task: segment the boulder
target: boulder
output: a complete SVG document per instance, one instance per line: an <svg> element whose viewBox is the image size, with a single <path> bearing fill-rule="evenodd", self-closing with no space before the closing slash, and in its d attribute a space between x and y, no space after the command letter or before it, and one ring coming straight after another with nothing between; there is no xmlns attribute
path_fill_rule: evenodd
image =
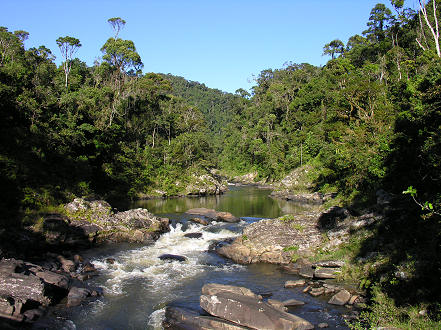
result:
<svg viewBox="0 0 441 330"><path fill-rule="evenodd" d="M61 289L67 290L69 286L69 279L67 276L46 270L44 271L40 271L35 273L35 275L46 283L53 285Z"/></svg>
<svg viewBox="0 0 441 330"><path fill-rule="evenodd" d="M309 290L309 294L315 297L319 296L325 293L325 288L323 287L320 287L316 288L311 288L311 290Z"/></svg>
<svg viewBox="0 0 441 330"><path fill-rule="evenodd" d="M177 261L182 262L187 260L187 258L186 257L172 254L163 254L158 258L161 260L166 260Z"/></svg>
<svg viewBox="0 0 441 330"><path fill-rule="evenodd" d="M76 268L76 267L75 263L71 260L67 259L60 255L57 258L57 260L61 263L61 267L65 272L69 273L70 272L74 272Z"/></svg>
<svg viewBox="0 0 441 330"><path fill-rule="evenodd" d="M323 261L317 262L312 265L315 267L320 267L335 268L339 268L344 266L345 265L345 261L335 260L331 260L327 261Z"/></svg>
<svg viewBox="0 0 441 330"><path fill-rule="evenodd" d="M201 295L200 300L201 307L210 314L233 322L240 325L256 329L314 329L313 325L307 321L299 317L280 310L272 306L267 303L252 297L242 295L229 292L220 292L215 295Z"/></svg>
<svg viewBox="0 0 441 330"><path fill-rule="evenodd" d="M202 288L202 294L205 295L215 295L220 292L229 292L241 295L252 297L256 299L262 299L261 295L257 295L249 289L248 288L236 286L228 285L213 283L207 283L209 284L205 284Z"/></svg>
<svg viewBox="0 0 441 330"><path fill-rule="evenodd" d="M167 306L165 312L165 317L163 323L164 329L170 329L177 330L175 329L190 330L202 330L213 329L230 330L247 329L236 324L217 318L209 316L202 316L197 312L189 309L178 307Z"/></svg>
<svg viewBox="0 0 441 330"><path fill-rule="evenodd" d="M284 305L284 303L283 302L275 299L268 299L267 302L270 305L285 312L289 309Z"/></svg>
<svg viewBox="0 0 441 330"><path fill-rule="evenodd" d="M27 301L32 304L43 305L48 306L52 300L44 294L46 294L46 285L40 278L32 274L27 275L20 273L9 273L11 274L0 273L0 296L13 298L15 300L20 300L24 305Z"/></svg>
<svg viewBox="0 0 441 330"><path fill-rule="evenodd" d="M216 221L231 222L238 222L241 220L230 213L228 212L218 212L213 209L201 208L193 208L195 209L191 209L186 212L187 214L203 216L208 219Z"/></svg>
<svg viewBox="0 0 441 330"><path fill-rule="evenodd" d="M299 275L305 278L312 279L314 276L314 272L315 272L313 268L309 265L305 266L303 266L303 267L299 269Z"/></svg>
<svg viewBox="0 0 441 330"><path fill-rule="evenodd" d="M351 295L348 291L343 289L333 296L331 298L328 302L330 304L342 306L349 302Z"/></svg>

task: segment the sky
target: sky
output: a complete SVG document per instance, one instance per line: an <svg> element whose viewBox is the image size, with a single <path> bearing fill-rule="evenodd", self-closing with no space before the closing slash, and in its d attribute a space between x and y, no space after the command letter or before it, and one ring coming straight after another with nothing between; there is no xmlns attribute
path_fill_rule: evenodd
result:
<svg viewBox="0 0 441 330"><path fill-rule="evenodd" d="M233 93L240 88L248 89L255 84L254 79L262 70L282 68L285 62L308 63L319 66L325 64L329 58L322 55L324 45L334 39L341 39L345 44L349 37L365 30L370 11L380 0L201 0L127 0L123 1L109 0L0 0L0 26L6 26L9 31L24 30L30 33L29 38L25 43L26 49L43 45L51 49L56 57L57 64L61 63L62 58L55 41L58 37L71 36L79 39L82 45L75 55L90 66L103 55L99 50L109 37L113 37L113 31L106 19L113 17L122 17L127 23L118 37L133 40L144 64L143 72L169 73L202 83L209 87Z"/></svg>

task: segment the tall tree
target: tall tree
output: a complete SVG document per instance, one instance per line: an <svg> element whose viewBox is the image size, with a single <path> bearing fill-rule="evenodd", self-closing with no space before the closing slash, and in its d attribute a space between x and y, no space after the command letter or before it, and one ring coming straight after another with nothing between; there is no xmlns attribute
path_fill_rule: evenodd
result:
<svg viewBox="0 0 441 330"><path fill-rule="evenodd" d="M126 23L127 22L119 17L113 17L115 18L110 18L108 19L108 23L111 25L115 33L115 34L114 38L117 39L119 33L125 25Z"/></svg>
<svg viewBox="0 0 441 330"><path fill-rule="evenodd" d="M422 14L424 20L432 35L438 57L441 57L441 53L440 49L439 40L440 33L439 32L439 24L437 16L437 12L436 1L432 0L433 22L430 21L428 13L427 14L426 4L424 0L423 1L419 0L419 5L420 9L419 13L421 33L424 39L425 39L424 29L421 17ZM424 46L419 38L415 38L418 44L425 52L429 48L428 46Z"/></svg>
<svg viewBox="0 0 441 330"><path fill-rule="evenodd" d="M67 36L63 37L59 37L56 41L57 44L64 59L63 70L64 68L65 76L65 86L67 89L68 85L68 76L71 70L71 63L73 54L81 47L81 44L79 40L73 37Z"/></svg>
<svg viewBox="0 0 441 330"><path fill-rule="evenodd" d="M344 44L341 40L337 39L334 40L324 46L323 51L323 55L331 55L332 60L333 59L335 58L335 54L342 54L344 51Z"/></svg>
<svg viewBox="0 0 441 330"><path fill-rule="evenodd" d="M385 30L393 17L391 10L384 5L379 3L371 10L369 20L367 24L368 28L363 33L366 37L372 41L380 41L384 40L385 36Z"/></svg>

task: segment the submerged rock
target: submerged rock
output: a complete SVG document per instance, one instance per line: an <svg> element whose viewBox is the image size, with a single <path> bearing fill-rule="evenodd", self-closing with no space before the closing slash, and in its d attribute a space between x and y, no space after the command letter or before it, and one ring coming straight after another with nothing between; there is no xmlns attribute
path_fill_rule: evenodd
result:
<svg viewBox="0 0 441 330"><path fill-rule="evenodd" d="M158 258L161 260L166 260L177 261L182 262L187 260L187 258L186 257L172 254L163 254Z"/></svg>
<svg viewBox="0 0 441 330"><path fill-rule="evenodd" d="M197 239L202 237L204 235L201 233L188 233L183 235L185 236L183 237L191 238L195 238Z"/></svg>

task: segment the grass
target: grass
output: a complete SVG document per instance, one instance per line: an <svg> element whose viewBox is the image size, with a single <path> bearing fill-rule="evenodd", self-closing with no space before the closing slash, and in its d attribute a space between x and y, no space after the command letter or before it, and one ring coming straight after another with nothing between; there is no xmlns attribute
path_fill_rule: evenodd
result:
<svg viewBox="0 0 441 330"><path fill-rule="evenodd" d="M285 223L289 223L291 226L293 228L301 232L302 232L305 230L305 226L304 225L300 223L296 223L296 219L294 215L290 214L288 214L281 217L279 217L279 221L281 221Z"/></svg>

